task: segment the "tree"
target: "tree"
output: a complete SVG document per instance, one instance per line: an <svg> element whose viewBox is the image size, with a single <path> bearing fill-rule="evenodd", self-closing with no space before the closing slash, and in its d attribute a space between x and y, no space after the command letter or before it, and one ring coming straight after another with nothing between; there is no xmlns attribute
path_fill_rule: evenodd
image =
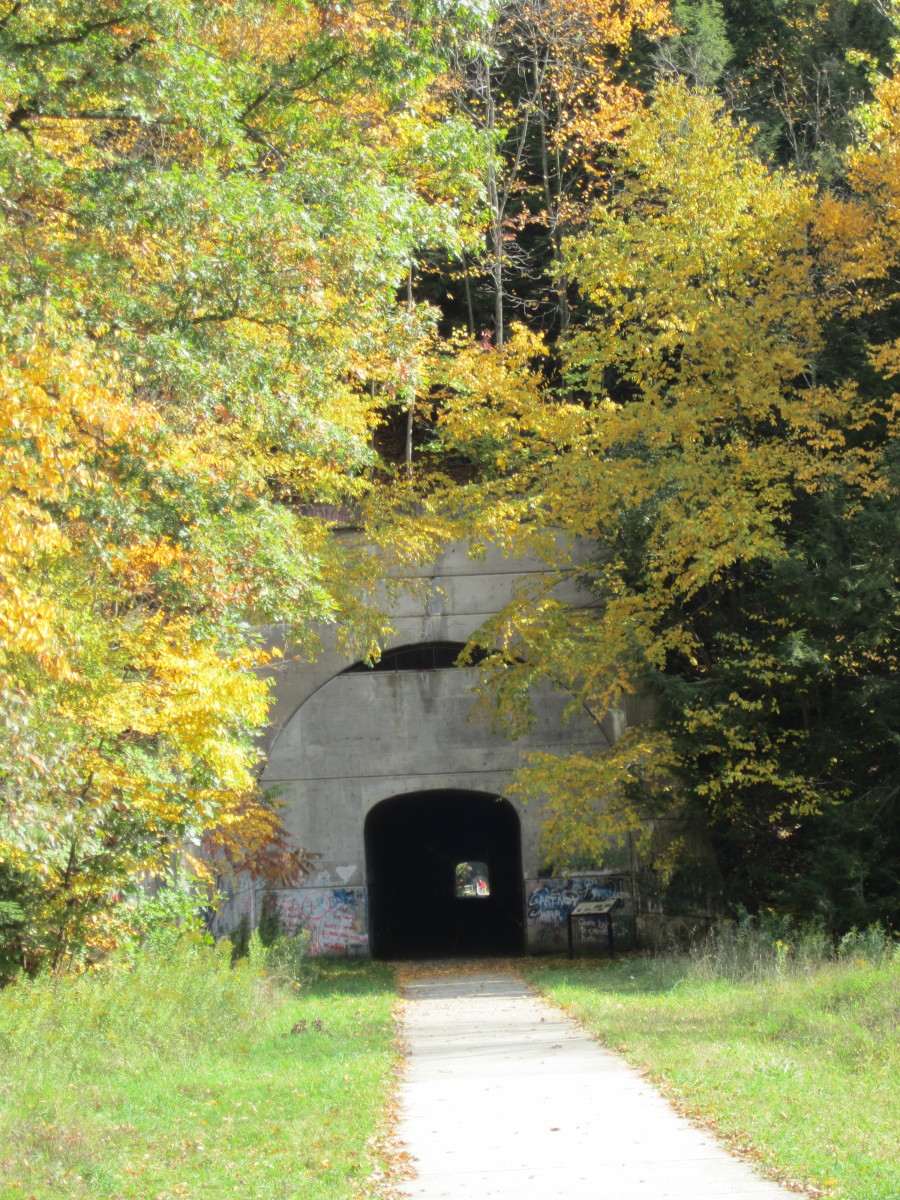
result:
<svg viewBox="0 0 900 1200"><path fill-rule="evenodd" d="M523 519L536 526L546 548L553 530L594 543L597 552L581 571L586 603L572 610L547 591L522 596L478 637L494 650L486 693L498 718L513 730L521 726L529 682L549 676L599 718L631 692L661 697L656 721L633 730L597 759L540 757L519 779L524 795L549 799L546 855L558 861L598 857L613 838L646 830L647 817L692 806L714 830L743 831L742 850L753 852L749 830L764 829L770 892L779 848L848 794L847 762L833 772L822 770L821 749L842 719L858 738L861 724L851 713L893 663L892 637L881 620L864 633L848 621L864 582L849 551L851 534L889 519L896 488L886 451L895 416L883 392L836 373L825 342L859 308L848 282L848 250L820 225L830 211L806 181L758 162L747 129L730 121L720 102L674 81L660 84L652 108L635 119L618 162L618 188L567 246L567 265L595 314L568 341L565 356L572 404L532 381L523 402L522 366L485 352L482 373L508 374L506 387L461 386L443 421L449 442L464 446L481 427L482 478L469 488L473 510L488 509L484 522L522 538ZM829 583L847 598L842 618L817 630L810 658L815 595L791 591L829 537L844 548L828 568ZM841 679L856 681L847 705L824 703L839 668L810 662L839 656ZM886 725L873 720L864 745L888 768ZM485 437L505 419L513 426L518 454ZM870 605L893 599L871 557ZM865 219L830 214L832 227L872 231ZM485 391L492 399L489 421L477 424ZM818 702L815 735L802 725Z"/></svg>
<svg viewBox="0 0 900 1200"><path fill-rule="evenodd" d="M733 56L733 49L729 40L721 0L676 0L672 13L673 20L678 29L677 34L662 41L657 58L661 72L683 75L695 85L704 88L712 88L718 83Z"/></svg>
<svg viewBox="0 0 900 1200"><path fill-rule="evenodd" d="M490 283L494 342L501 349L507 340L513 305L523 311L532 327L545 324L564 337L570 322L570 297L561 254L562 239L603 184L605 157L642 103L634 48L670 29L666 3L622 4L604 0L518 0L501 6L496 20L477 55L461 57L457 65L456 104L482 132L489 151L485 178L488 210L486 268ZM469 263L463 265L469 286Z"/></svg>
<svg viewBox="0 0 900 1200"><path fill-rule="evenodd" d="M757 144L762 152L782 162L795 162L801 169L814 171L829 183L842 173L844 152L854 139L854 114L859 105L871 98L875 81L890 68L898 14L894 4L880 0L754 0L750 3L726 0L723 6L734 58L724 86L734 107L757 127Z"/></svg>
<svg viewBox="0 0 900 1200"><path fill-rule="evenodd" d="M371 437L383 404L368 385L416 353L418 334L397 294L415 246L455 242L457 225L476 202L472 138L434 92L450 25L462 36L468 15L378 2L346 11L329 3L65 0L60 4L14 3L0 17L4 125L0 141L0 331L5 363L0 381L0 523L5 536L0 558L0 677L6 733L0 756L2 887L25 916L16 924L20 964L60 963L114 937L117 898L169 864L186 841L245 865L297 875L306 852L284 840L274 802L257 789L255 736L266 721L269 687L257 670L274 662L258 627L280 622L294 654L315 653L314 623L332 623L365 655L384 628L366 554L334 539L319 511L364 510L374 482ZM385 521L375 503L369 533L389 557L416 558L432 543L433 531Z"/></svg>

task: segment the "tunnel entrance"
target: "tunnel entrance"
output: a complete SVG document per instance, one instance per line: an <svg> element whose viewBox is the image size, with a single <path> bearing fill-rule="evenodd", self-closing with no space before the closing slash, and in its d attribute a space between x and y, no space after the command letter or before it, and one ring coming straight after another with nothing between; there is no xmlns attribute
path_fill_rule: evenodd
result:
<svg viewBox="0 0 900 1200"><path fill-rule="evenodd" d="M497 797L457 790L437 790L407 794L383 801L368 814L365 835L371 950L376 959L520 954L524 948L524 909L519 817L509 802Z"/></svg>

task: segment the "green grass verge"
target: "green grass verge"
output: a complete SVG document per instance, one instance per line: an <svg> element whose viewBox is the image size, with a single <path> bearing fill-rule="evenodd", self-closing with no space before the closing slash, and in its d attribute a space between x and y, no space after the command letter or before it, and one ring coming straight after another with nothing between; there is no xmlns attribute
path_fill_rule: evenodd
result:
<svg viewBox="0 0 900 1200"><path fill-rule="evenodd" d="M371 1143L388 1104L396 1055L390 1009L395 996L391 969L375 964L323 964L310 983L275 986L244 960L232 971L225 951L183 942L166 953L140 955L132 968L108 968L97 974L15 985L0 994L0 1197L4 1200L88 1200L228 1200L343 1200L368 1194L374 1162ZM306 1019L307 1030L292 1035L292 1026Z"/></svg>
<svg viewBox="0 0 900 1200"><path fill-rule="evenodd" d="M611 963L547 961L525 964L525 973L551 1000L564 1006L603 1042L646 1071L695 1118L700 1119L774 1173L848 1200L900 1200L900 956L876 962L821 963L800 968L787 964L747 980L710 976L689 959L623 958Z"/></svg>

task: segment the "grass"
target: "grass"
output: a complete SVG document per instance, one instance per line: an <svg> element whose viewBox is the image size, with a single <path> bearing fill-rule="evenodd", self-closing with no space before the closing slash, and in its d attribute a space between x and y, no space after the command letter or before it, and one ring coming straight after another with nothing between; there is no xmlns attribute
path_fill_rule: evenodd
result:
<svg viewBox="0 0 900 1200"><path fill-rule="evenodd" d="M797 953L780 940L765 953L742 954L726 947L724 952L677 958L623 958L610 962L538 961L525 965L525 974L553 1001L563 1005L601 1040L648 1073L689 1115L716 1130L733 1148L752 1157L771 1174L841 1200L900 1200L900 956L888 944L871 954L845 941L843 958L835 961L816 953Z"/></svg>
<svg viewBox="0 0 900 1200"><path fill-rule="evenodd" d="M4 1200L127 1200L228 1200L347 1200L372 1193L373 1143L389 1101L396 1057L391 1010L395 994L391 969L375 964L322 964L310 983L275 984L244 960L232 971L226 952L183 939L165 952L139 955L131 968L111 967L91 975L21 983L0 993L0 1197ZM306 1030L292 1035L292 1026L306 1020Z"/></svg>
<svg viewBox="0 0 900 1200"><path fill-rule="evenodd" d="M377 1138L390 1107L396 1052L391 1011L395 993L393 971L383 964L326 963L302 966L303 982L268 977L258 956L230 970L227 951L184 938L89 975L25 982L0 993L0 1200L357 1200L380 1193ZM814 937L728 941L694 957L623 957L615 961L523 960L519 966L540 989L663 1085L681 1107L776 1175L843 1200L900 1200L900 955L882 938L862 936L846 941L836 962Z"/></svg>

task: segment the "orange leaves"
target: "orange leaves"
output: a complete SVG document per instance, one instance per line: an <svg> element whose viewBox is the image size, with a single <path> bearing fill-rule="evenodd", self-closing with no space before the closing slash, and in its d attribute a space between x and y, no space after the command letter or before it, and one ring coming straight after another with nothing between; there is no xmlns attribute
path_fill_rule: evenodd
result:
<svg viewBox="0 0 900 1200"><path fill-rule="evenodd" d="M823 214L824 233L837 233L845 245L849 241L855 252L855 264L860 278L882 279L900 257L900 114L900 76L896 75L883 81L876 90L875 99L863 112L864 141L849 154L850 178L854 193L855 207L840 209L835 205L825 206ZM834 219L838 212L844 219L839 223Z"/></svg>
<svg viewBox="0 0 900 1200"><path fill-rule="evenodd" d="M326 16L318 7L302 5L256 6L255 11L233 0L220 1L210 13L202 28L205 41L227 57L246 58L248 62L271 61L285 63L304 42L321 35L325 30Z"/></svg>
<svg viewBox="0 0 900 1200"><path fill-rule="evenodd" d="M833 291L845 314L888 312L897 300L896 270L900 262L900 77L896 74L878 84L873 101L859 113L863 137L848 155L850 194L848 198L822 197L816 215L814 234ZM869 348L869 359L874 368L888 380L900 376L900 340L894 339ZM897 427L896 397L884 408L893 429Z"/></svg>
<svg viewBox="0 0 900 1200"><path fill-rule="evenodd" d="M569 156L575 152L589 169L589 156L601 146L617 139L627 127L629 120L642 104L642 95L636 88L620 81L636 35L660 36L672 30L668 4L656 1L641 5L613 3L608 0L545 0L523 6L547 47L546 85L559 112L552 134L553 147Z"/></svg>
<svg viewBox="0 0 900 1200"><path fill-rule="evenodd" d="M631 56L636 36L659 37L672 30L667 3L655 1L643 4L619 3L614 0L524 0L510 9L508 19L514 32L521 75L531 74L520 122L539 125L545 209L543 218L550 228L583 216L582 205L596 188L608 147L619 141L645 100L632 81Z"/></svg>
<svg viewBox="0 0 900 1200"><path fill-rule="evenodd" d="M863 277L881 278L887 266L874 214L855 199L847 199L826 192L818 201L813 228L820 259L826 267L834 286L846 288L848 302L855 282Z"/></svg>

